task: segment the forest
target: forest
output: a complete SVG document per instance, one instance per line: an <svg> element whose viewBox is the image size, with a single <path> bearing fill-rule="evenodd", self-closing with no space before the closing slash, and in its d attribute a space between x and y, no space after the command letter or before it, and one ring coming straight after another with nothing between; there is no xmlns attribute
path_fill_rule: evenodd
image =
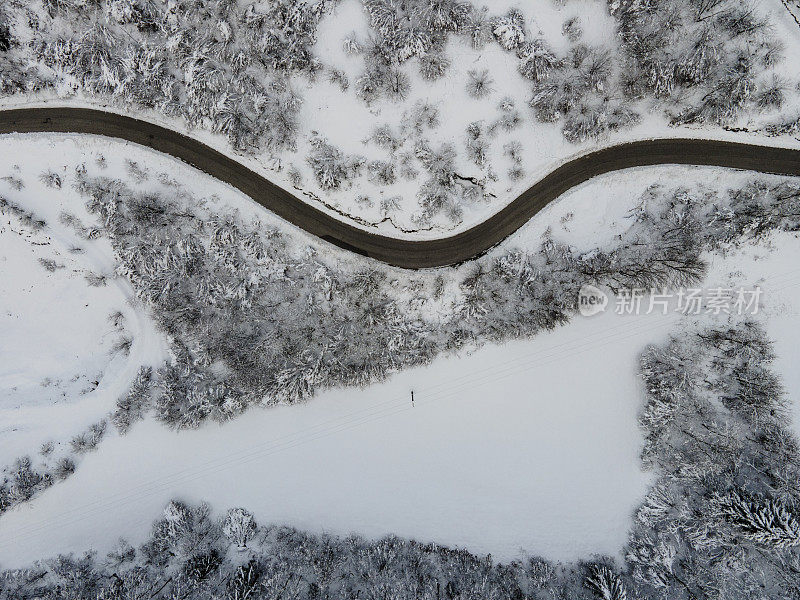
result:
<svg viewBox="0 0 800 600"><path fill-rule="evenodd" d="M237 2L232 0L7 0L0 5L0 99L9 102L33 94L97 101L124 111L152 111L192 129L222 134L231 153L278 160L307 143L302 163L319 191L352 193L364 208L375 200L354 184L365 179L380 190L404 180L416 181L414 231L435 228L439 218L458 224L466 206L489 200L498 177L491 150L502 148L507 178L516 182L527 176L520 134L528 121L550 124L571 145L604 140L653 114L674 127L736 128L749 114L768 115L772 121L758 130L769 135L796 135L800 122L790 105L798 84L772 71L787 57L768 19L748 0L607 0L616 38L606 44L589 44L580 18L562 24L567 44L558 52L534 26L535 17L514 9L501 13L457 0L362 0L370 35L345 38L347 53L363 58L363 70L353 79L315 51L319 26L337 8L338 0ZM87 225L65 213L61 219L86 239L105 237L113 250L117 271L168 338L170 360L156 368L143 367L108 415L71 438L62 453L47 444L7 465L0 476L0 514L29 501L71 475L108 434L123 435L146 417L178 431L233 419L253 408L299 403L333 387L365 386L441 356L548 331L574 318L579 291L586 283L617 291L698 284L708 270L707 253L766 238L774 231L800 232L800 184L784 178L758 177L724 192L674 183L654 185L643 194L618 237L585 251L559 241L549 229L535 247L518 247L513 240L462 266L409 272L341 253L292 229L266 224L129 165L129 178L48 171L40 174L50 193L74 187L95 221ZM800 598L800 462L772 344L759 322L730 320L700 326L687 323L664 342L644 349L639 366L644 398L639 423L644 435L642 466L654 474L653 485L637 509L623 554L561 565L533 557L505 564L458 549L394 537L378 540L320 535L257 520L245 509L171 501L142 545L125 544L105 555L60 556L20 570L0 571L1 599L379 598L648 599ZM442 107L420 100L402 112L401 123L376 126L364 144L364 155L378 148L388 156L374 159L344 148L326 131L303 134L301 82L326 81L354 94L364 107L412 98L412 82L435 83L454 67L447 45L455 39L476 50L494 45L511 58L530 95L524 103L495 92L498 83L487 69L470 69L460 87L468 99L487 103L486 119L470 122L457 139L436 137ZM0 214L33 231L46 231L47 223L14 201L0 197ZM381 216L391 221L401 201L388 194L380 199ZM305 185L300 166L284 166L298 191Z"/></svg>

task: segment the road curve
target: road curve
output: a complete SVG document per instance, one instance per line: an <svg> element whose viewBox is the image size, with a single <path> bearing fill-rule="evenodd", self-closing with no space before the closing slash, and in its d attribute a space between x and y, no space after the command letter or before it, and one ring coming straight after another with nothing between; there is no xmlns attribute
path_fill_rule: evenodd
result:
<svg viewBox="0 0 800 600"><path fill-rule="evenodd" d="M721 141L694 139L656 139L620 144L581 156L560 166L525 191L496 214L467 230L449 237L417 241L400 239L374 234L346 223L314 207L233 159L192 138L151 123L109 112L83 108L48 107L15 109L0 111L0 134L42 132L94 134L127 140L173 156L238 189L275 214L310 233L346 249L398 267L416 269L453 265L478 256L513 233L549 203L570 189L598 175L631 167L666 164L707 165L782 175L800 176L800 150Z"/></svg>

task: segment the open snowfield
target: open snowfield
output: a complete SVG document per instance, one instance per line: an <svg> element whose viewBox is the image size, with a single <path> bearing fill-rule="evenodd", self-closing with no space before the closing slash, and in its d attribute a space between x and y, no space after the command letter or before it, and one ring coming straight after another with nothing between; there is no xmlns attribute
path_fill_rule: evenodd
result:
<svg viewBox="0 0 800 600"><path fill-rule="evenodd" d="M6 514L0 522L0 563L12 567L45 555L92 546L102 551L112 546L120 535L137 542L143 540L155 515L171 497L210 501L215 507L246 505L258 520L289 524L314 531L353 532L376 538L389 533L463 547L501 559L515 558L523 551L559 559L618 552L625 539L631 512L645 491L650 479L638 467L640 439L635 421L640 399L636 374L638 348L669 331L669 319L632 319L611 314L593 320L583 320L536 339L483 349L468 357L438 360L431 366L398 374L383 385L324 393L305 405L255 411L229 424L176 434L150 421L135 427L126 437L109 439L98 453L86 458L77 474L30 505ZM414 389L416 402L411 407L410 390Z"/></svg>
<svg viewBox="0 0 800 600"><path fill-rule="evenodd" d="M3 391L0 403L0 455L6 464L20 454L34 450L52 436L57 438L79 431L103 416L127 383L130 367L137 359L114 350L114 345L122 336L112 325L108 315L126 308L125 298L115 286L104 288L88 287L71 255L60 255L69 265L52 273L44 269L36 257L43 248L31 245L9 227L0 227L0 329L3 338L0 347L0 387ZM140 333L134 321L133 335Z"/></svg>

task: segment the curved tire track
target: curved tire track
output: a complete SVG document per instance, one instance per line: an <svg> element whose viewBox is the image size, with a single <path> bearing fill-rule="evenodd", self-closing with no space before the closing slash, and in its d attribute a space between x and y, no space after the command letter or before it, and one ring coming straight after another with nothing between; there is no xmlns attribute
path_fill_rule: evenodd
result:
<svg viewBox="0 0 800 600"><path fill-rule="evenodd" d="M45 132L92 134L127 140L175 157L236 188L267 209L307 232L346 249L398 267L415 269L454 265L480 255L512 234L548 204L570 189L598 175L632 167L670 164L714 166L781 175L800 176L800 150L722 141L695 139L656 139L620 144L581 156L558 167L488 219L462 232L449 237L427 240L404 240L372 233L345 223L314 207L233 159L192 138L151 123L105 111L82 108L49 107L16 109L0 111L0 134Z"/></svg>

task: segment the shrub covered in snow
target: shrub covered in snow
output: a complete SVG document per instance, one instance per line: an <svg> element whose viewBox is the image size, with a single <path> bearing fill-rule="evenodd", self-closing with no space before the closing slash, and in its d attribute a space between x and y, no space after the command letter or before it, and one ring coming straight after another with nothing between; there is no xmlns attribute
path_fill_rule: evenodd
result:
<svg viewBox="0 0 800 600"><path fill-rule="evenodd" d="M596 137L606 132L629 127L638 121L638 114L614 91L615 83L612 57L607 50L578 44L572 47L570 54L556 65L548 68L546 77L533 80L533 95L529 103L540 121L563 121L563 134L571 142L579 142Z"/></svg>
<svg viewBox="0 0 800 600"><path fill-rule="evenodd" d="M327 190L334 190L339 188L358 174L365 161L364 157L356 156L346 156L340 150L328 143L325 139L317 137L311 140L312 150L307 159L312 169L316 179L321 188Z"/></svg>
<svg viewBox="0 0 800 600"><path fill-rule="evenodd" d="M683 333L662 345L649 348L640 361L648 399L641 417L646 439L643 454L645 464L655 469L658 478L636 515L627 553L630 571L647 598L661 593L669 597L697 596L712 588L730 598L779 598L800 584L793 567L787 567L787 561L794 562L800 537L798 441L786 427L789 417L786 400L770 364L774 358L771 344L760 326L749 321Z"/></svg>
<svg viewBox="0 0 800 600"><path fill-rule="evenodd" d="M382 97L405 98L410 84L407 77L399 67L411 59L416 59L420 73L425 80L434 80L443 76L451 63L445 52L445 44L449 36L455 35L469 38L474 46L484 45L494 35L501 43L512 44L516 28L521 27L522 14L515 12L491 21L483 10L476 9L471 3L454 0L363 0L373 35L369 40L360 41L351 36L345 41L348 51L362 53L366 61L366 69L356 83L359 97L368 104Z"/></svg>
<svg viewBox="0 0 800 600"><path fill-rule="evenodd" d="M526 41L525 22L523 14L515 9L513 9L504 16L495 18L492 23L492 33L502 47L506 50L515 50L521 46Z"/></svg>

